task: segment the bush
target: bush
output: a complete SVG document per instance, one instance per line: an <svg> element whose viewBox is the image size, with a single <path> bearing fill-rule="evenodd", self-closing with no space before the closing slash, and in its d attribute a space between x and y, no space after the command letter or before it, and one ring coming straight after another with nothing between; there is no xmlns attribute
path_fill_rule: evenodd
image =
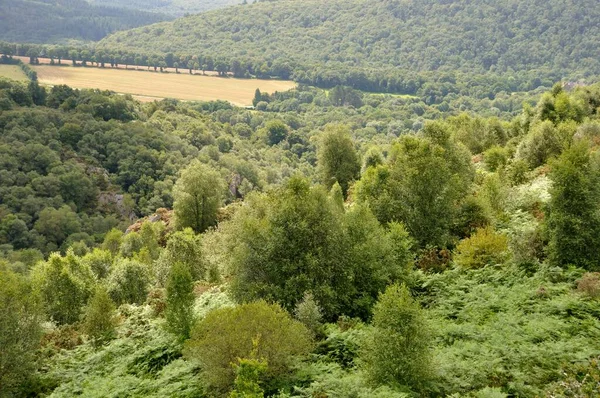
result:
<svg viewBox="0 0 600 398"><path fill-rule="evenodd" d="M105 287L100 285L96 289L94 294L90 300L85 311L84 331L91 339L94 345L99 346L115 337L115 329L117 320L115 314L115 306L109 296Z"/></svg>
<svg viewBox="0 0 600 398"><path fill-rule="evenodd" d="M254 349L256 357L266 360L268 367L264 376L274 382L288 372L295 358L307 354L311 347L310 332L299 322L294 320L279 306L260 301L231 308L222 308L211 312L193 328L190 339L187 344L185 353L187 357L198 361L201 367L202 378L210 388L216 392L224 393L232 388L235 377L235 368L231 365L241 358L250 358Z"/></svg>
<svg viewBox="0 0 600 398"><path fill-rule="evenodd" d="M508 255L508 238L501 234L496 233L491 226L477 230L475 234L469 238L462 240L457 246L454 258L456 264L461 267L468 268L480 268L489 265L495 265L504 263L507 259Z"/></svg>
<svg viewBox="0 0 600 398"><path fill-rule="evenodd" d="M583 275L581 279L577 281L577 290L584 295L590 298L595 299L600 298L600 273L595 272L593 273L587 273Z"/></svg>
<svg viewBox="0 0 600 398"><path fill-rule="evenodd" d="M47 262L40 263L33 269L33 278L45 304L45 309L50 318L60 325L74 323L79 320L82 307L85 305L91 293L94 281L94 276L90 268L69 250L64 258L58 253L51 254Z"/></svg>
<svg viewBox="0 0 600 398"><path fill-rule="evenodd" d="M108 290L111 297L118 305L125 303L134 303L139 304L145 301L148 291L149 276L146 267L142 264L134 260L124 259L120 259L116 263L112 272L108 278Z"/></svg>
<svg viewBox="0 0 600 398"><path fill-rule="evenodd" d="M432 357L429 347L431 343L431 335L423 312L418 303L413 300L406 286L392 285L380 297L374 309L373 328L367 336L360 353L361 364L370 380L378 385L389 385L407 388L413 391L424 391L431 380L433 371L432 362Z"/></svg>

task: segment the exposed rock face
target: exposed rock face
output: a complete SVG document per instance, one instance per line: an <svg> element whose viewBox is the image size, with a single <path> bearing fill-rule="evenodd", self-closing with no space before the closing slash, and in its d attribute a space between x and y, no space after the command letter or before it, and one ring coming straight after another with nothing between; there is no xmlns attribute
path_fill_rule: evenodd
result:
<svg viewBox="0 0 600 398"><path fill-rule="evenodd" d="M155 213L151 215L137 220L135 223L128 227L125 233L138 232L141 228L144 222L152 222L150 223L162 222L165 227L164 229L165 233L170 232L173 228L173 210L162 208L158 208Z"/></svg>

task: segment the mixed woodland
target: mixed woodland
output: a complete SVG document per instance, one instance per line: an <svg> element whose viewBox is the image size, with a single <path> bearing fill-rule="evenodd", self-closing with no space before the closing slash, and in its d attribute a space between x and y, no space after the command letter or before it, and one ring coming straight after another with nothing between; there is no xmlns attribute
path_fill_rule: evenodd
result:
<svg viewBox="0 0 600 398"><path fill-rule="evenodd" d="M257 94L257 110L235 108L225 102L183 103L171 100L142 104L124 95L58 86L48 88L3 80L0 86L1 169L0 208L1 391L3 396L107 396L240 397L593 396L597 393L600 318L599 194L600 86L580 87L570 91L557 84L519 112L482 116L457 110L446 114L415 99L363 93L356 107L339 100L337 91L303 88L275 95ZM399 123L417 104L425 109L418 121Z"/></svg>
<svg viewBox="0 0 600 398"><path fill-rule="evenodd" d="M29 79L23 83L0 78L0 397L46 397L415 398L599 397L600 391L600 94L597 31L600 8L591 0L570 3L555 1L307 1L277 0L230 7L110 35L99 43L65 42L60 30L34 38L0 36L0 63L18 64ZM14 55L29 57L31 65L48 56L56 66L113 68L119 65L147 65L158 73L216 71L224 78L290 78L300 83L294 90L269 94L256 90L252 107L238 108L227 102L138 101L131 96L107 91L40 85L34 70ZM134 9L107 19L92 16L80 23L86 35L100 25L98 37L74 37L90 41L122 27L123 18L147 23L146 14ZM192 8L192 2L155 1L151 11L168 3L173 16ZM123 3L117 0L84 7L94 11ZM51 10L55 1L41 1L30 7ZM18 13L21 1L0 5Z"/></svg>

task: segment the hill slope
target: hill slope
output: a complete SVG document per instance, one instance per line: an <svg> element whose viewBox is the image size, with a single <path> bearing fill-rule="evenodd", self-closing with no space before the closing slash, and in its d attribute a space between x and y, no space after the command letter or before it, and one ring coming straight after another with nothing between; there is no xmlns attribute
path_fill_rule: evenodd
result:
<svg viewBox="0 0 600 398"><path fill-rule="evenodd" d="M237 59L252 72L267 68L269 74L283 77L291 70L296 78L306 75L321 74L314 82L358 70L369 73L374 70L435 71L460 71L468 73L509 73L537 70L540 77L553 73L563 76L587 76L600 73L600 62L596 56L600 48L596 33L600 28L600 4L595 0L580 0L576 2L501 0L442 1L434 0L309 0L305 1L281 0L213 11L151 26L115 34L101 41L100 47L133 51L192 54L222 58L230 63ZM356 81L365 78L357 75L351 85L359 87Z"/></svg>
<svg viewBox="0 0 600 398"><path fill-rule="evenodd" d="M87 40L98 41L110 33L117 31L168 20L168 16L136 10L130 10L107 7L93 6L82 0L13 0L0 2L0 40L20 42L50 43L63 41L67 39Z"/></svg>
<svg viewBox="0 0 600 398"><path fill-rule="evenodd" d="M92 4L128 8L156 12L176 16L182 16L185 14L193 14L209 10L221 8L242 3L243 0L88 0ZM248 0L248 3L253 2Z"/></svg>

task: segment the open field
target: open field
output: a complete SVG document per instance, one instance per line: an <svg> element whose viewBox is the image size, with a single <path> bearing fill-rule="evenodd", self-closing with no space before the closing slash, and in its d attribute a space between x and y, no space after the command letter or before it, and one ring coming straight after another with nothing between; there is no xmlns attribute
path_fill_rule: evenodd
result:
<svg viewBox="0 0 600 398"><path fill-rule="evenodd" d="M0 64L0 77L4 77L20 81L26 81L27 79L26 75L25 75L18 65L10 65Z"/></svg>
<svg viewBox="0 0 600 398"><path fill-rule="evenodd" d="M262 92L286 91L296 86L292 81L224 78L212 76L190 75L184 72L178 74L174 73L159 73L145 70L141 71L105 68L38 65L32 68L37 72L40 83L46 85L55 85L64 84L77 88L94 88L114 91L120 93L131 94L143 100L150 100L166 98L173 98L183 100L225 100L240 106L251 105L255 91L258 87Z"/></svg>

